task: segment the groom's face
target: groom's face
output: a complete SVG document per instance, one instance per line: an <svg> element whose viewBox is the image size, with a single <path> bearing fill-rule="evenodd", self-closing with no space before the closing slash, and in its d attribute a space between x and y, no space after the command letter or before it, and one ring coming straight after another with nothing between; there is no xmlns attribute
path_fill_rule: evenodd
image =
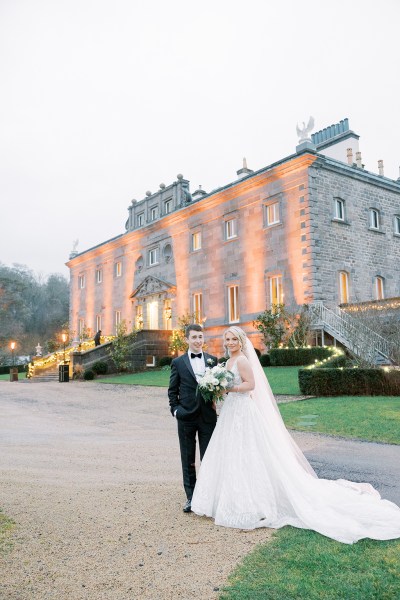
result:
<svg viewBox="0 0 400 600"><path fill-rule="evenodd" d="M203 332L192 330L189 333L189 335L186 339L187 342L189 346L189 350L192 352L197 353L201 353L204 342L204 337Z"/></svg>

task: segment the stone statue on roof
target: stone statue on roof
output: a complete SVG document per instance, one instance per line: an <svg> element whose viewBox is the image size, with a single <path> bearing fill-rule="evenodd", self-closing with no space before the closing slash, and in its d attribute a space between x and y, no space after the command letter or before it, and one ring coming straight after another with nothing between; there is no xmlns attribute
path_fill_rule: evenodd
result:
<svg viewBox="0 0 400 600"><path fill-rule="evenodd" d="M306 127L305 122L302 123L303 127L301 128L300 128L297 123L296 128L297 134L299 137L299 144L306 141L311 141L311 138L309 134L310 134L314 127L314 119L311 115L307 126Z"/></svg>

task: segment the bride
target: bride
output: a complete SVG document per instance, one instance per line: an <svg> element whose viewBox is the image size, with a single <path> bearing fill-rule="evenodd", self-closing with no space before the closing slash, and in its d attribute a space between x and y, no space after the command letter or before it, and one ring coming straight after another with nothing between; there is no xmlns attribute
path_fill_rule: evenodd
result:
<svg viewBox="0 0 400 600"><path fill-rule="evenodd" d="M388 540L400 537L400 508L390 501L381 499L379 493L369 484L352 482L341 479L335 481L319 479L285 427L270 387L252 344L242 329L233 325L224 333L224 345L230 356L226 366L235 374L233 385L226 397L215 429L202 462L191 505L193 513L214 518L216 525L246 529L262 527L279 528L286 525L313 530L341 542L351 544L362 538Z"/></svg>

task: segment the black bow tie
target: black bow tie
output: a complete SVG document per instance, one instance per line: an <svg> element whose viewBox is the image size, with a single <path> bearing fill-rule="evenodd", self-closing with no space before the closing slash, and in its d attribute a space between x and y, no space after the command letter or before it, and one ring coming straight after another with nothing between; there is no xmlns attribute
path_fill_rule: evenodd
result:
<svg viewBox="0 0 400 600"><path fill-rule="evenodd" d="M200 358L201 360L202 356L202 353L197 354L193 353L192 352L190 356L193 360L193 358Z"/></svg>

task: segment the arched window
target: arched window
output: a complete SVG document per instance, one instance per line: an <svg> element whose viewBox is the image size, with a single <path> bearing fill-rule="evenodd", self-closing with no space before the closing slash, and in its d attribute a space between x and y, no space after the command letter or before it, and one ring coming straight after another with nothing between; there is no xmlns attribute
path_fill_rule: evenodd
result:
<svg viewBox="0 0 400 600"><path fill-rule="evenodd" d="M349 301L349 277L348 273L344 271L340 271L339 274L339 292L340 304L347 304Z"/></svg>
<svg viewBox="0 0 400 600"><path fill-rule="evenodd" d="M371 208L369 212L369 225L370 229L380 230L380 214L378 210L374 208Z"/></svg>
<svg viewBox="0 0 400 600"><path fill-rule="evenodd" d="M384 298L384 278L377 276L375 279L375 299L378 300L383 300Z"/></svg>

